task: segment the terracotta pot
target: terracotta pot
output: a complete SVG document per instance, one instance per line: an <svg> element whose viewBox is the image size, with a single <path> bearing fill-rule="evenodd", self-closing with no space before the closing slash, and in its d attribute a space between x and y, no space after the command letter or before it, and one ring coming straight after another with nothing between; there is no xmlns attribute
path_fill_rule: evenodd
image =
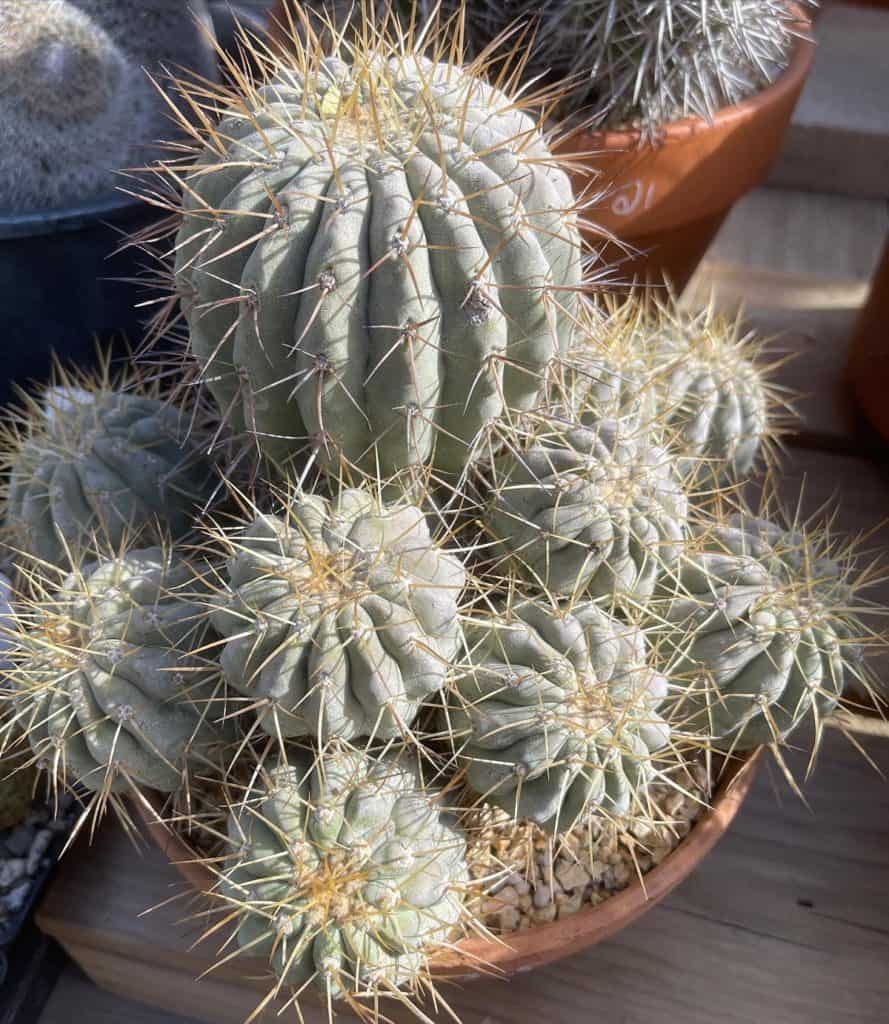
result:
<svg viewBox="0 0 889 1024"><path fill-rule="evenodd" d="M778 151L812 63L815 44L799 38L787 69L776 82L755 96L718 112L711 123L695 117L667 125L661 146L640 145L637 132L574 133L559 148L597 174L592 185L589 173L577 172L574 177L576 190L608 187L608 196L588 213L600 229L640 253L628 256L626 249L609 241L604 243L603 259L619 263L619 280L660 282L667 277L680 292L685 286L736 200L764 179ZM792 3L802 33L811 28L811 21ZM602 236L591 229L586 237L598 249L603 249Z"/></svg>
<svg viewBox="0 0 889 1024"><path fill-rule="evenodd" d="M885 441L889 441L889 337L889 238L887 238L879 264L872 278L869 296L856 321L850 343L848 375L858 405L869 422Z"/></svg>
<svg viewBox="0 0 889 1024"><path fill-rule="evenodd" d="M508 935L501 944L472 938L461 941L454 951L436 956L432 964L433 977L465 980L479 976L479 967L484 965L486 972L507 976L572 955L618 932L653 906L689 876L725 832L737 813L750 788L759 754L755 752L744 759L735 760L726 770L710 809L697 823L683 842L657 866L644 876L644 886L638 880L603 903L559 921ZM136 802L135 806L151 837L190 885L203 893L214 885L214 877L207 869L195 862L195 855L181 838L170 831L157 819L158 805L154 812L142 802ZM241 963L244 976L268 972L266 963L245 959Z"/></svg>

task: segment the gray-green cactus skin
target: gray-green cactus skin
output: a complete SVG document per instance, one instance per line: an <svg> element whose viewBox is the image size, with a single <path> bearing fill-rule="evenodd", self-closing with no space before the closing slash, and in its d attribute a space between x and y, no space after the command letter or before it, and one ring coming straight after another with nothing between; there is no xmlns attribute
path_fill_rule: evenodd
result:
<svg viewBox="0 0 889 1024"><path fill-rule="evenodd" d="M461 561L435 543L421 509L408 505L380 507L369 493L349 488L334 503L314 494L294 501L284 519L262 514L237 539L228 566L229 584L213 617L217 628L227 640L221 659L225 677L234 689L256 703L262 725L271 735L351 738L364 735L382 739L403 736L414 719L421 701L442 687L448 665L460 648L457 608L466 577Z"/></svg>
<svg viewBox="0 0 889 1024"><path fill-rule="evenodd" d="M467 633L470 663L450 691L446 720L466 771L466 782L472 791L517 818L528 818L553 834L570 829L590 812L619 818L641 810L645 791L655 775L652 756L668 744L671 730L657 710L667 693L667 681L650 668L642 632L616 620L590 601L561 612L526 600L513 608L508 618Z"/></svg>
<svg viewBox="0 0 889 1024"><path fill-rule="evenodd" d="M343 465L384 478L411 466L430 464L443 473L459 474L481 429L505 407L527 408L538 398L542 371L570 342L575 289L580 282L580 249L569 177L554 165L534 121L494 88L450 65L434 65L419 57L366 57L358 70L332 56L313 66L310 86L285 70L224 120L187 180L183 221L177 241L177 288L191 331L191 346L210 388L235 429L253 434L264 454L281 461L311 439L322 466L337 474Z"/></svg>
<svg viewBox="0 0 889 1024"><path fill-rule="evenodd" d="M223 897L240 908L239 945L250 958L266 957L283 984L297 988L309 983L333 999L358 991L381 991L408 984L419 976L429 950L449 939L462 913L462 888L467 879L464 838L445 818L435 794L419 785L416 773L405 763L346 750L326 751L313 767L308 759L279 762L249 796L243 808L240 801L230 815L228 830L233 853L219 890Z"/></svg>
<svg viewBox="0 0 889 1024"><path fill-rule="evenodd" d="M669 367L660 388L659 403L663 429L679 456L683 472L730 482L744 479L750 475L768 425L768 402L761 376L753 364L743 359L733 359L727 363L696 360L692 354L668 344L658 348Z"/></svg>
<svg viewBox="0 0 889 1024"><path fill-rule="evenodd" d="M554 420L536 429L534 441L522 452L511 446L493 461L493 490L482 516L484 527L497 544L496 550L533 581L558 595L622 596L642 601L651 595L660 575L677 560L686 532L688 505L671 457L665 450L625 431L625 426L612 420L585 427Z"/></svg>
<svg viewBox="0 0 889 1024"><path fill-rule="evenodd" d="M742 531L734 531L739 544L733 552L725 530L716 550L705 551L683 561L670 596L654 604L657 620L665 626L658 650L665 661L664 671L684 684L672 719L677 730L706 737L715 748L740 752L762 745L782 742L806 720L816 725L837 703L845 687L846 671L841 620L824 611L816 599L751 557Z"/></svg>
<svg viewBox="0 0 889 1024"><path fill-rule="evenodd" d="M208 495L213 466L199 451L196 440L186 439L188 417L157 399L128 392L48 389L44 412L10 457L11 464L7 495L7 521L19 548L51 565L67 567L76 553L96 540L108 549L118 549L123 539L160 526L176 539L190 530L194 513Z"/></svg>
<svg viewBox="0 0 889 1024"><path fill-rule="evenodd" d="M86 564L68 577L59 592L21 622L13 648L16 715L43 767L67 785L79 784L92 791L121 792L140 786L172 793L182 782L190 758L200 758L221 736L212 723L223 715L215 701L215 671L197 651L204 644L206 618L202 605L184 596L193 583L193 570L185 563L172 561L160 548L132 551L121 558Z"/></svg>

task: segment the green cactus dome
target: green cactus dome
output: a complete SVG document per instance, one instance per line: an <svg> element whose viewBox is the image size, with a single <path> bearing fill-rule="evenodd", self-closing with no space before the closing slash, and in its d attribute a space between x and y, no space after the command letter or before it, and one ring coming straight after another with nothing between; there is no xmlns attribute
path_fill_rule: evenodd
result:
<svg viewBox="0 0 889 1024"><path fill-rule="evenodd" d="M454 65L398 54L382 42L370 52L349 51L348 59L311 52L299 67L277 66L274 80L237 99L222 93L219 101L232 107L219 132L207 133L195 170L188 175L177 247L176 287L191 331L191 348L220 407L230 412L234 427L253 435L265 455L280 461L310 442L331 474L353 471L384 477L420 464L458 475L478 434L506 407L529 408L539 397L543 369L570 344L575 293L580 279L580 246L569 177L553 163L539 126L506 95Z"/></svg>

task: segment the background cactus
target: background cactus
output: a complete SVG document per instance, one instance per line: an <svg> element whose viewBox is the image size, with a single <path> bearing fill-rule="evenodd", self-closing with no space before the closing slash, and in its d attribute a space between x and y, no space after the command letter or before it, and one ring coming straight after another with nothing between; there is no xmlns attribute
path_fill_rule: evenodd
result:
<svg viewBox="0 0 889 1024"><path fill-rule="evenodd" d="M707 736L718 748L742 751L764 744L780 744L805 721L819 734L824 717L837 705L850 678L861 677L860 660L871 639L855 612L855 585L842 561L829 557L803 534L787 532L776 524L746 517L712 531L699 540L699 549L684 559L672 588L654 608L654 618L666 625L659 652L671 677L680 680L676 722L683 732Z"/></svg>
<svg viewBox="0 0 889 1024"><path fill-rule="evenodd" d="M527 818L553 833L568 831L590 812L614 817L645 816L645 790L657 773L651 756L669 743L670 729L657 710L667 693L667 681L649 668L644 638L638 630L614 619L593 603L582 603L566 611L524 600L490 622L467 632L468 663L451 688L444 729L453 736L461 764L465 765L467 786L484 801L490 801L518 819Z"/></svg>
<svg viewBox="0 0 889 1024"><path fill-rule="evenodd" d="M160 78L164 69L181 75L183 67L212 80L217 73L212 43L212 25L203 0L114 0L1 0L0 15L0 208L10 212L27 212L78 203L112 194L118 182L112 172L141 165L149 158L151 144L171 136L172 127L168 105L146 76L146 69ZM195 22L195 15L201 17L202 29Z"/></svg>
<svg viewBox="0 0 889 1024"><path fill-rule="evenodd" d="M212 466L198 448L199 430L190 438L191 418L151 393L117 389L107 374L95 380L61 372L58 384L8 413L3 430L3 463L9 474L6 489L6 525L12 546L51 565L68 566L70 558L97 540L111 550L117 548L124 536L140 532L158 535L158 526L178 538L188 531L200 503L209 497Z"/></svg>
<svg viewBox="0 0 889 1024"><path fill-rule="evenodd" d="M447 59L451 45L439 40L429 60L413 52L410 41L340 41L338 52L329 56L305 24L309 43L291 42L297 56L268 66L271 81L212 101L230 110L220 130L199 134L200 155L186 180L182 225L177 242L176 284L203 379L235 428L249 432L264 453L279 461L311 440L322 464L336 476L356 469L383 478L408 467L430 463L444 473L459 474L477 434L505 405L526 409L540 394L540 373L570 342L575 292L580 282L580 246L569 176L554 164L539 125L518 108L518 101L482 81L482 67L463 69Z"/></svg>
<svg viewBox="0 0 889 1024"><path fill-rule="evenodd" d="M386 993L420 979L428 952L449 939L463 913L463 888L467 879L463 836L445 819L435 795L421 786L415 772L406 763L390 758L375 759L356 751L327 749L313 766L309 758L277 763L233 808L229 819L230 857L217 890L228 908L236 911L239 922L238 943L249 957L266 957L282 982L298 990L310 982L331 1000L357 993Z"/></svg>
<svg viewBox="0 0 889 1024"><path fill-rule="evenodd" d="M651 139L663 125L689 116L712 117L719 109L736 103L768 86L787 67L798 22L795 15L782 0L624 0L474 0L466 6L471 51L478 52L516 22L531 25L536 32L525 74L529 80L539 75L572 83L560 109L564 116L574 112L609 128L639 127ZM461 9L461 0L444 0L442 11L445 16ZM433 6L425 0L420 0L424 10Z"/></svg>
<svg viewBox="0 0 889 1024"><path fill-rule="evenodd" d="M381 506L367 491L344 490L333 503L317 495L300 496L288 503L282 517L259 514L251 524L221 538L229 554L226 585L218 599L213 622L227 641L220 657L227 681L258 714L263 728L272 736L352 737L363 736L385 739L407 735L421 701L442 687L449 663L458 654L461 634L456 612L466 577L461 562L432 538L422 510L410 505Z"/></svg>
<svg viewBox="0 0 889 1024"><path fill-rule="evenodd" d="M620 423L606 420L588 428L556 416L534 414L501 431L503 453L495 457L489 470L491 492L481 516L486 533L496 541L496 552L544 590L569 597L586 593L596 597L642 600L650 596L661 573L677 561L685 534L688 504L672 459L664 449L626 433Z"/></svg>
<svg viewBox="0 0 889 1024"><path fill-rule="evenodd" d="M221 738L212 723L224 713L224 700L218 692L218 673L199 652L206 638L206 620L200 604L187 599L194 582L193 570L158 548L131 551L121 557L82 564L56 589L36 574L28 581L34 596L23 596L15 612L10 677L14 687L15 726L26 733L36 761L52 777L54 787L79 785L106 796L142 786L167 793L177 789L187 776L187 759L203 757L206 745Z"/></svg>

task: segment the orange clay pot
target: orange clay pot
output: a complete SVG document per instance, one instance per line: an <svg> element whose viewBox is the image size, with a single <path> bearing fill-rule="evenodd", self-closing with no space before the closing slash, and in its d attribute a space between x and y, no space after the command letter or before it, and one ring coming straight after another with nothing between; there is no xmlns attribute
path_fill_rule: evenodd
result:
<svg viewBox="0 0 889 1024"><path fill-rule="evenodd" d="M699 820L678 847L644 877L644 884L637 879L627 888L603 902L561 920L506 935L501 943L474 938L464 939L451 951L436 955L430 965L433 978L469 980L484 971L487 975L508 976L567 957L607 938L628 925L657 903L690 875L726 831L743 803L752 783L759 754L755 752L744 758L734 759L726 769L709 811ZM140 800L133 803L152 838L187 882L201 893L214 886L215 878L206 868L195 862L195 855L183 840L158 820L159 803L154 813ZM244 977L268 974L268 964L245 957L240 963Z"/></svg>
<svg viewBox="0 0 889 1024"><path fill-rule="evenodd" d="M873 276L869 296L856 321L850 343L848 376L857 403L866 418L885 441L889 441L889 238L887 238L879 264Z"/></svg>
<svg viewBox="0 0 889 1024"><path fill-rule="evenodd" d="M620 264L616 272L621 281L669 282L682 291L736 200L764 179L778 151L813 61L814 43L799 38L786 71L773 84L747 100L718 112L711 123L696 117L666 125L660 146L640 145L638 132L571 133L559 146L559 151L584 167L574 174L576 192L607 187L608 195L588 213L589 220L625 246L606 241L593 228L584 232L589 242L602 252L603 260ZM795 4L788 5L799 18L798 32L806 34L812 23Z"/></svg>

